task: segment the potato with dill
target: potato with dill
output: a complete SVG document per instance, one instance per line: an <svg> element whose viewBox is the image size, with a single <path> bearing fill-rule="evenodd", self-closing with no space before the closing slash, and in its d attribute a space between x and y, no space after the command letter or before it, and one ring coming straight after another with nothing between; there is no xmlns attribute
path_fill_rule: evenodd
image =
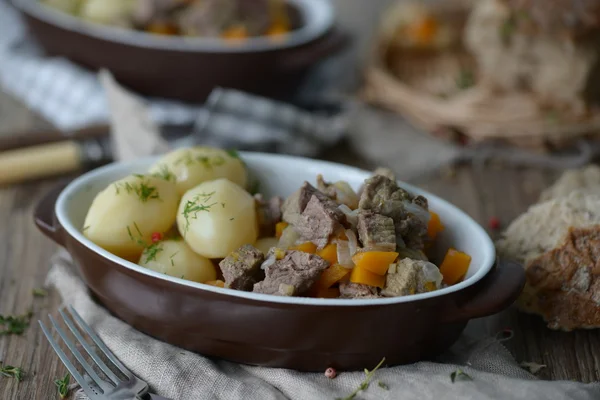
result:
<svg viewBox="0 0 600 400"><path fill-rule="evenodd" d="M232 150L228 151L209 147L198 146L196 147L179 149L171 152L162 157L157 163L150 168L150 173L158 176L162 176L175 181L178 193L181 197L185 192L203 182L221 178L225 178L245 188L247 183L247 172L244 164L236 152Z"/></svg>
<svg viewBox="0 0 600 400"><path fill-rule="evenodd" d="M177 223L179 231L187 243L196 253L209 258L223 258L244 244L252 244L256 242L258 234L258 228L254 198L240 186L226 179L218 179L212 181L204 182L185 193L180 203L177 215Z"/></svg>
<svg viewBox="0 0 600 400"><path fill-rule="evenodd" d="M196 282L203 283L217 278L216 270L211 260L195 253L186 242L180 239L171 239L154 243L143 251L138 264L155 271L171 276Z"/></svg>
<svg viewBox="0 0 600 400"><path fill-rule="evenodd" d="M154 176L133 174L111 184L97 195L93 201L86 216L83 228L84 235L94 243L116 255L131 261L137 261L144 248L149 246L152 242L151 238L153 233L166 231L175 223L178 198L174 183Z"/></svg>

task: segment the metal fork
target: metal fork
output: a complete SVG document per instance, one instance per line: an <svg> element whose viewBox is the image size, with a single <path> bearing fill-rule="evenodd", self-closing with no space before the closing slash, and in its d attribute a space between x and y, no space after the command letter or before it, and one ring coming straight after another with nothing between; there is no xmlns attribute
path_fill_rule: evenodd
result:
<svg viewBox="0 0 600 400"><path fill-rule="evenodd" d="M90 399L95 400L141 399L162 400L169 400L148 392L149 385L137 377L124 366L100 339L86 322L79 315L72 306L68 306L69 311L80 328L87 333L96 345L108 359L126 378L125 380L119 378L103 361L83 337L71 319L63 309L59 310L61 317L78 342L93 360L96 367L102 371L110 381L102 379L82 355L74 342L70 340L54 318L48 315L52 325L71 352L86 372L83 376L53 338L50 332L42 321L38 321L44 333L50 344L70 373L79 384Z"/></svg>

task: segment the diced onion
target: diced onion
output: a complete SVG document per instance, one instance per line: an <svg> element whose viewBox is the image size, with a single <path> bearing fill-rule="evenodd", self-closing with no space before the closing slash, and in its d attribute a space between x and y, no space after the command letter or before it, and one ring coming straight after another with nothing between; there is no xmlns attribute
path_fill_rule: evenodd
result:
<svg viewBox="0 0 600 400"><path fill-rule="evenodd" d="M391 274L393 274L397 272L397 264L393 263L391 264L390 264L387 272Z"/></svg>
<svg viewBox="0 0 600 400"><path fill-rule="evenodd" d="M260 267L263 271L264 270L268 267L272 266L276 261L276 257L275 254L271 254L261 265Z"/></svg>
<svg viewBox="0 0 600 400"><path fill-rule="evenodd" d="M359 199L358 195L354 191L349 184L345 181L339 181L332 184L336 192L336 200L340 203L346 205L350 208L356 209L358 207Z"/></svg>
<svg viewBox="0 0 600 400"><path fill-rule="evenodd" d="M347 229L345 232L346 236L348 239L348 244L350 252L350 255L353 256L358 250L359 249L358 244L358 240L356 235L353 230Z"/></svg>
<svg viewBox="0 0 600 400"><path fill-rule="evenodd" d="M288 226L283 230L282 234L278 243L278 248L287 249L295 245L298 239L299 239L299 235L292 226Z"/></svg>
<svg viewBox="0 0 600 400"><path fill-rule="evenodd" d="M358 210L353 210L349 208L346 204L340 204L338 208L344 213L348 222L354 228L356 228L358 221Z"/></svg>
<svg viewBox="0 0 600 400"><path fill-rule="evenodd" d="M436 289L439 289L441 285L443 277L439 270L437 266L429 262L422 264L423 277L425 282L431 282L435 283Z"/></svg>
<svg viewBox="0 0 600 400"><path fill-rule="evenodd" d="M427 210L420 206L414 203L407 201L403 201L403 204L407 212L408 212L414 215L423 221L426 226L428 224L431 217L431 215L428 210Z"/></svg>
<svg viewBox="0 0 600 400"><path fill-rule="evenodd" d="M348 241L338 240L337 243L337 254L338 264L344 267L349 268L354 268L354 263L352 259L352 255L351 255L349 246Z"/></svg>

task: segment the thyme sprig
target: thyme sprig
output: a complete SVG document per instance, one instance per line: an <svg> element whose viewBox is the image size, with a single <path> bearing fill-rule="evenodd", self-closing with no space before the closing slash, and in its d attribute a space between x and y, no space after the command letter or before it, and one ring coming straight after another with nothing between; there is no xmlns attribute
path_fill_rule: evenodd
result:
<svg viewBox="0 0 600 400"><path fill-rule="evenodd" d="M69 372L61 379L55 379L54 382L57 388L59 396L62 399L66 398L69 392L70 376Z"/></svg>
<svg viewBox="0 0 600 400"><path fill-rule="evenodd" d="M48 291L42 288L34 288L32 291L33 296L36 297L45 297L48 295Z"/></svg>
<svg viewBox="0 0 600 400"><path fill-rule="evenodd" d="M5 335L14 334L19 335L23 333L28 327L34 312L30 311L24 315L16 316L4 316L0 315L0 336Z"/></svg>
<svg viewBox="0 0 600 400"><path fill-rule="evenodd" d="M382 366L385 361L385 356L374 369L370 371L367 369L364 370L366 377L354 391L347 396L343 398L339 398L335 400L353 400L357 395L360 391L364 391L368 388L373 377L376 371ZM380 387L384 388L383 386L379 385Z"/></svg>
<svg viewBox="0 0 600 400"><path fill-rule="evenodd" d="M208 193L201 193L193 197L192 200L188 200L184 206L183 215L186 221L185 232L189 231L190 219L196 219L199 212L204 212L202 211L210 212L210 208L218 203L215 202L208 204L215 193L215 191Z"/></svg>
<svg viewBox="0 0 600 400"><path fill-rule="evenodd" d="M15 378L18 382L22 381L24 374L24 372L22 368L9 365L3 365L1 361L0 364L0 375L5 376L3 377Z"/></svg>

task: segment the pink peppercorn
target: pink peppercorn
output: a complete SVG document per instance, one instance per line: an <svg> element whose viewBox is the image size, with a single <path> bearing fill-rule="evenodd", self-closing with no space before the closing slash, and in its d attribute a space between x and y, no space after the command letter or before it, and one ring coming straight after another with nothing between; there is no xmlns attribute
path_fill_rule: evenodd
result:
<svg viewBox="0 0 600 400"><path fill-rule="evenodd" d="M153 243L156 243L162 240L162 234L159 232L155 232L151 234L151 239Z"/></svg>
<svg viewBox="0 0 600 400"><path fill-rule="evenodd" d="M325 372L325 376L330 379L334 379L337 375L337 373L335 369L330 367L331 368L327 368Z"/></svg>
<svg viewBox="0 0 600 400"><path fill-rule="evenodd" d="M496 217L492 217L489 221L489 225L490 229L495 230L499 229L500 227L500 220Z"/></svg>

